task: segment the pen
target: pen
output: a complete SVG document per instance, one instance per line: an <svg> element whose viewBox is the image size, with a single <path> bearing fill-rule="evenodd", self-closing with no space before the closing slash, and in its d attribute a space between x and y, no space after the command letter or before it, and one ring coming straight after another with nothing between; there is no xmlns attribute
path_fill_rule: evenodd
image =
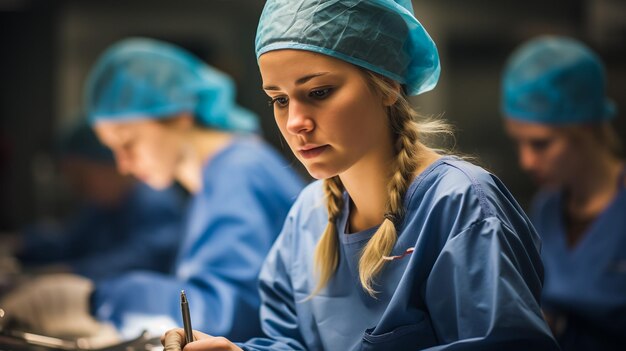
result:
<svg viewBox="0 0 626 351"><path fill-rule="evenodd" d="M181 290L181 294L180 297L182 317L186 344L192 342L193 338L191 322L188 303L186 295L184 290Z"/></svg>

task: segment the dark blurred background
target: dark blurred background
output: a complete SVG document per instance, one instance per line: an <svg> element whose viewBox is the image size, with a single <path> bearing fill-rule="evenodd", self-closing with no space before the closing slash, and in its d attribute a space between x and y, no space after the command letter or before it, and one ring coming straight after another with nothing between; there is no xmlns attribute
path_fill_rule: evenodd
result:
<svg viewBox="0 0 626 351"><path fill-rule="evenodd" d="M62 194L53 160L54 143L59 130L76 118L81 102L83 83L89 68L108 45L127 36L147 36L172 42L184 47L235 78L238 88L238 101L260 115L266 138L293 160L288 149L282 146L263 92L254 54L254 37L257 23L264 1L255 0L0 0L0 231L13 230L36 218L57 214L63 206ZM574 0L564 1L542 0L416 0L414 4L416 16L425 26L439 47L442 64L441 81L435 90L413 100L424 115L441 115L457 127L456 150L478 157L482 165L494 172L506 183L523 206L527 206L534 190L533 186L517 167L515 150L504 133L499 112L499 79L506 57L520 42L540 34L563 34L581 39L598 52L607 65L609 95L621 109L614 126L626 141L626 125L623 112L626 106L626 0Z"/></svg>

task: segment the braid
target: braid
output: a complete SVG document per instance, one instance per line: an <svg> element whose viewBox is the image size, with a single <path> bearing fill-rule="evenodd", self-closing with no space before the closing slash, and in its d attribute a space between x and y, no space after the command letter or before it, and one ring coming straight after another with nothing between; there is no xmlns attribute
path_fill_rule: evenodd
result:
<svg viewBox="0 0 626 351"><path fill-rule="evenodd" d="M396 113L392 113L391 122L392 129L397 136L396 148L397 152L395 159L395 171L392 176L391 181L388 188L390 196L386 210L400 217L403 215L403 198L409 184L418 165L419 144L418 139L419 132L415 123L410 116L400 114ZM395 115L399 116L394 119Z"/></svg>
<svg viewBox="0 0 626 351"><path fill-rule="evenodd" d="M394 162L394 169L388 187L389 198L385 210L385 217L382 224L364 248L359 263L359 276L362 287L373 297L376 292L373 287L375 277L383 268L386 262L384 257L389 256L397 240L396 225L399 225L404 213L404 196L419 162L418 155L419 147L417 126L413 119L411 114L401 113L401 108L395 106L401 105L403 101L399 100L391 107L389 113L391 129L397 139L395 147L397 151Z"/></svg>
<svg viewBox="0 0 626 351"><path fill-rule="evenodd" d="M328 215L328 222L324 232L316 248L314 257L316 266L314 267L319 275L319 279L316 287L310 297L319 292L327 283L336 270L339 260L339 245L336 230L336 220L342 211L343 205L343 185L338 175L324 180L324 191L326 200Z"/></svg>

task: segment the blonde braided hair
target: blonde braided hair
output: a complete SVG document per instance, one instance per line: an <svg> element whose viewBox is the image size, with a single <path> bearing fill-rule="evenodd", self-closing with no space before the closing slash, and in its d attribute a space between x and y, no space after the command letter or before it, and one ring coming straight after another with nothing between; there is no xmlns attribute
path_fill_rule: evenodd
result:
<svg viewBox="0 0 626 351"><path fill-rule="evenodd" d="M316 247L314 258L316 265L316 270L319 274L319 278L318 283L314 291L309 297L311 297L319 292L327 283L336 270L339 261L338 242L338 236L336 232L336 221L340 214L343 207L343 185L338 175L324 180L324 191L326 200L328 216L328 222L324 231Z"/></svg>

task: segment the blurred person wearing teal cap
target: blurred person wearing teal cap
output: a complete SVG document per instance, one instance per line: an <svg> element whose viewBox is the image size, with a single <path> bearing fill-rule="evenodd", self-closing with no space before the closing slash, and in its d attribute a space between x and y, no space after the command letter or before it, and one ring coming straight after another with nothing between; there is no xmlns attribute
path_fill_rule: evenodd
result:
<svg viewBox="0 0 626 351"><path fill-rule="evenodd" d="M316 181L304 189L290 211L282 231L265 262L260 277L262 335L241 344L195 332L196 341L184 346L182 329L172 329L161 338L166 350L282 350L554 350L559 349L542 317L539 302L543 272L539 252L540 241L528 218L502 183L494 175L458 157L446 154L423 143L450 130L439 120L424 121L409 104L406 97L430 91L437 82L440 69L436 45L415 17L410 1L267 0L257 31L256 50L264 88L274 109L275 120L289 147Z"/></svg>
<svg viewBox="0 0 626 351"><path fill-rule="evenodd" d="M130 38L115 44L104 53L91 72L87 82L85 100L90 122L103 143L113 149L119 170L125 174L131 174L158 190L177 181L193 195L186 213L185 232L171 276L139 271L98 285L92 299L94 312L98 318L111 321L125 334L131 335L147 328L156 333L162 332L163 326L182 325L179 302L180 291L184 289L193 306L191 318L198 329L212 334L243 338L259 333L257 278L263 260L279 232L288 210L302 186L301 180L276 151L254 134L258 129L257 117L235 103L234 83L228 76L174 45L146 38Z"/></svg>
<svg viewBox="0 0 626 351"><path fill-rule="evenodd" d="M171 44L147 38L130 38L114 44L103 53L91 71L87 80L84 98L89 121L101 141L113 151L118 169L123 174L132 175L154 189L163 189L177 182L192 195L185 211L180 247L174 263L167 274L139 270L117 277L98 282L90 298L92 312L99 320L113 323L124 337L135 337L145 330L152 334L161 334L164 330L182 324L179 298L181 290L185 291L193 309L190 314L194 327L207 333L245 339L261 332L258 319L259 297L257 289L258 276L263 260L281 229L287 212L302 187L302 181L277 152L257 135L258 127L256 116L235 103L234 83L227 75L209 66L181 48Z"/></svg>
<svg viewBox="0 0 626 351"><path fill-rule="evenodd" d="M543 36L528 41L513 52L505 68L502 84L502 107L507 132L517 144L520 164L541 188L534 198L530 214L534 225L543 240L542 253L546 274L541 306L563 350L623 350L626 345L626 215L626 171L620 141L610 123L616 114L616 107L606 96L604 65L598 56L582 43L572 38L553 36Z"/></svg>
<svg viewBox="0 0 626 351"><path fill-rule="evenodd" d="M184 196L179 189L169 188L162 190L155 190L117 172L112 152L100 143L90 126L83 122L68 128L60 138L57 150L62 175L77 198L77 211L61 223L40 222L27 226L20 234L14 248L16 256L29 272L70 271L96 281L117 276L130 271L140 269L158 272L168 272L174 260L178 246Z"/></svg>
<svg viewBox="0 0 626 351"><path fill-rule="evenodd" d="M92 71L87 82L85 99L90 123L95 125L100 121L129 121L145 119L167 120L178 113L191 113L196 124L213 129L238 132L258 132L258 120L251 112L235 104L235 86L230 77L205 63L191 54L173 45L149 39L136 38L126 40L116 44L104 53Z"/></svg>
<svg viewBox="0 0 626 351"><path fill-rule="evenodd" d="M597 123L615 118L615 107L611 100L606 97L606 82L604 66L599 57L582 43L570 38L552 36L546 36L529 41L522 46L510 57L502 79L502 111L509 119L553 125L580 123Z"/></svg>

